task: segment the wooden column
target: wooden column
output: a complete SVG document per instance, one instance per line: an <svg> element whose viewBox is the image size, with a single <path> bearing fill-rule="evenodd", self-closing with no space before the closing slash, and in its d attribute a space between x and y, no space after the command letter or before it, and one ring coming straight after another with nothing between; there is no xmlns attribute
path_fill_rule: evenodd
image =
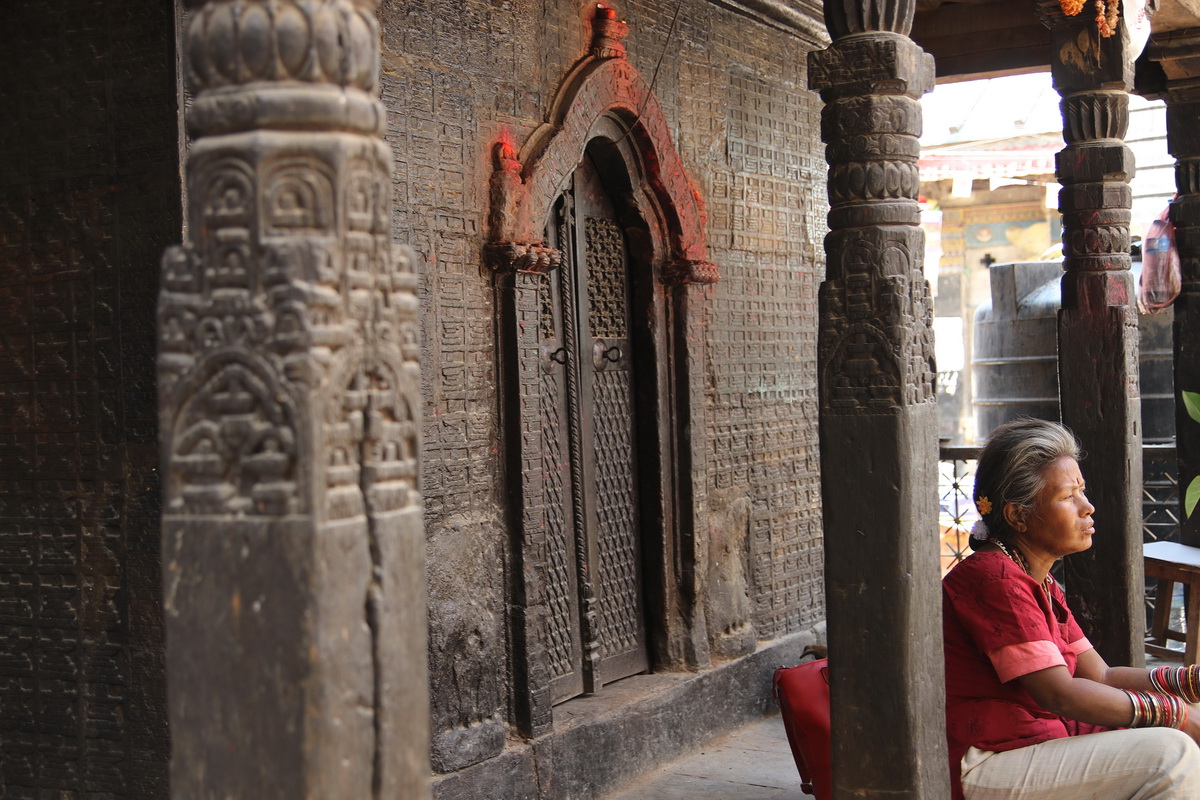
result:
<svg viewBox="0 0 1200 800"><path fill-rule="evenodd" d="M193 143L186 162L188 239L164 255L159 310L159 385L163 491L163 553L170 727L172 740L171 793L176 798L416 798L429 797L424 550L419 474L420 411L416 282L411 255L394 248L391 236L391 152L381 139L386 114L376 95L380 37L372 0L213 0L191 3L183 68L196 97L187 117Z"/></svg>
<svg viewBox="0 0 1200 800"><path fill-rule="evenodd" d="M1181 507L1179 511L1182 529L1182 541L1193 546L1200 546L1200 505L1196 505L1188 515L1184 506L1188 495L1195 492L1193 484L1200 479L1200 423L1190 415L1181 399L1180 391L1200 393L1200 125L1200 87L1172 88L1167 95L1168 150L1176 159L1176 184L1179 195L1170 210L1182 267L1182 290L1174 304L1173 336L1176 436Z"/></svg>
<svg viewBox="0 0 1200 800"><path fill-rule="evenodd" d="M1155 93L1164 98L1167 106L1167 135L1169 152L1176 158L1176 182L1178 197L1171 205L1170 214L1175 227L1183 277L1181 292L1174 304L1174 381L1176 408L1176 441L1179 469L1180 505L1178 513L1182 528L1182 542L1200 547L1200 505L1188 516L1185 505L1188 490L1200 477L1200 424L1189 415L1181 399L1180 391L1200 392L1200 125L1200 29L1192 28L1154 36L1149 47L1149 57L1160 64L1162 84Z"/></svg>
<svg viewBox="0 0 1200 800"><path fill-rule="evenodd" d="M937 537L937 415L930 292L922 273L925 237L919 226L917 157L921 120L918 98L933 87L933 60L908 38L914 10L914 0L826 0L824 9L833 45L809 56L809 83L825 100L821 126L830 166L826 281L820 286L819 357L820 431L828 630L832 669L834 797L936 798L948 796Z"/></svg>
<svg viewBox="0 0 1200 800"><path fill-rule="evenodd" d="M1132 88L1133 66L1123 21L1113 37L1099 37L1092 12L1065 18L1057 0L1042 0L1040 9L1053 35L1052 76L1061 100L1066 148L1058 154L1059 206L1063 221L1064 271L1058 327L1059 379L1063 422L1077 434L1087 455L1080 465L1095 509L1096 532L1092 549L1065 559L1064 578L1070 605L1099 652L1112 664L1142 664L1144 628L1141 519L1142 468L1136 299L1130 270L1129 233L1133 155L1123 142L1128 122L1128 91Z"/></svg>

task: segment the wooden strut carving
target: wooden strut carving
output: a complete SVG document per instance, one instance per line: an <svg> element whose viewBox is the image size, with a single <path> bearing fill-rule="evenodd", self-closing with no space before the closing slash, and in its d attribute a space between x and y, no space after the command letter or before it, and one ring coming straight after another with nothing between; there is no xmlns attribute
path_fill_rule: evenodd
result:
<svg viewBox="0 0 1200 800"><path fill-rule="evenodd" d="M648 181L666 216L671 255L661 277L668 284L712 284L719 279L717 268L706 257L703 205L691 184L672 142L665 114L646 82L627 59L623 40L630 30L609 7L599 5L592 20L592 43L588 53L566 77L553 104L546 124L538 128L518 153L505 133L494 146L494 170L490 183L489 241L485 248L485 261L492 269L541 272L557 268L562 257L545 246L542 229L547 212L581 158L596 120L607 113L621 120L645 157Z"/></svg>
<svg viewBox="0 0 1200 800"><path fill-rule="evenodd" d="M393 245L391 234L391 152L382 139L387 116L378 98L379 32L374 0L191 0L184 66L196 98L187 119L194 141L187 160L189 240L164 254L159 305L159 374L165 513L173 743L172 785L177 796L421 796L427 773L423 657L392 658L409 617L420 622L411 635L424 637L419 609L400 608L408 580L424 585L420 559L409 560L408 548L421 545L419 328L414 255ZM211 762L202 737L237 707L248 723L230 739L228 761ZM398 719L418 739L411 760L397 738ZM396 697L400 683L422 682L417 701ZM257 785L258 775L287 776L269 791ZM232 619L202 614L199 609L227 608L233 597ZM213 659L216 653L242 675L235 681ZM304 682L266 677L301 674ZM263 730L298 732L281 739ZM240 546L225 546L238 531Z"/></svg>

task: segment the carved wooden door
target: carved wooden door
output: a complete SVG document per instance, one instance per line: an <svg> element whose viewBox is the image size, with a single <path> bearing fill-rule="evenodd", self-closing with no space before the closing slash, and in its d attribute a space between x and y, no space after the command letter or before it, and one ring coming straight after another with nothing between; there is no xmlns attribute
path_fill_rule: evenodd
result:
<svg viewBox="0 0 1200 800"><path fill-rule="evenodd" d="M634 377L630 346L630 298L628 249L612 203L591 163L585 159L559 202L548 239L564 253L563 268L547 278L541 311L545 496L547 500L547 547L548 639L554 702L598 689L601 684L648 670L642 583L640 510L637 469L637 435Z"/></svg>

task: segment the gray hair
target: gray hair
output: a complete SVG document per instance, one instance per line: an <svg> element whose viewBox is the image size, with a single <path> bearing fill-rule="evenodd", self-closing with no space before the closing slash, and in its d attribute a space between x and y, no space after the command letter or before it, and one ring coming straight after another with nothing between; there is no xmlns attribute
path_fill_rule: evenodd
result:
<svg viewBox="0 0 1200 800"><path fill-rule="evenodd" d="M1059 423L1031 418L1021 418L999 425L990 435L978 460L973 494L977 507L985 497L991 506L989 513L982 515L991 535L1005 540L1012 532L1003 514L1003 507L1009 502L1031 509L1045 484L1046 469L1061 457L1069 457L1078 461L1081 457L1080 444L1071 431Z"/></svg>

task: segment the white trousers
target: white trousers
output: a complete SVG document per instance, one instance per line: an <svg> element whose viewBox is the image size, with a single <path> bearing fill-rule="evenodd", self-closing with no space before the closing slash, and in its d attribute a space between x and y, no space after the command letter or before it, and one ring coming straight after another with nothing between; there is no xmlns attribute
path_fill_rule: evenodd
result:
<svg viewBox="0 0 1200 800"><path fill-rule="evenodd" d="M962 783L966 800L1086 800L1140 800L1157 799L1200 800L1200 747L1186 734L1171 728L1142 728L1090 734L1057 739L1009 751L992 753L971 748L963 760Z"/></svg>

